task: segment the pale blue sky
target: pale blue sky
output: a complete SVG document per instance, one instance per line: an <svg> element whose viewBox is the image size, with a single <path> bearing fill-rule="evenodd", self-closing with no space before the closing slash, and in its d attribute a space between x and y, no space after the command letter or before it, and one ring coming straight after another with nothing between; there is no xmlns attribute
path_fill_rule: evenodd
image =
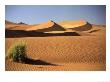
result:
<svg viewBox="0 0 110 82"><path fill-rule="evenodd" d="M65 20L85 20L93 24L106 24L106 6L102 5L6 5L5 10L6 11L5 14L6 15L5 19L13 22L21 22L21 21L26 23L29 24L38 24L42 22L45 22L49 20L53 20L53 21L57 22Z"/></svg>

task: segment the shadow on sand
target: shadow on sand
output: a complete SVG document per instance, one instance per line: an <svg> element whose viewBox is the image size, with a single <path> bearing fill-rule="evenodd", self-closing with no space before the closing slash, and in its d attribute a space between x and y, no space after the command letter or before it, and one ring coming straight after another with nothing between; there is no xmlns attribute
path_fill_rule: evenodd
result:
<svg viewBox="0 0 110 82"><path fill-rule="evenodd" d="M38 60L27 58L26 57L23 61L24 64L37 65L47 65L58 66L55 64L51 64L53 63L46 62L42 60Z"/></svg>
<svg viewBox="0 0 110 82"><path fill-rule="evenodd" d="M96 29L98 30L93 30L88 33L91 33L96 32L100 30L101 29Z"/></svg>
<svg viewBox="0 0 110 82"><path fill-rule="evenodd" d="M47 33L41 32L31 31L17 30L5 30L5 37L8 38L14 38L27 37L43 37L56 36L79 36L81 35L75 32L71 32L59 33Z"/></svg>

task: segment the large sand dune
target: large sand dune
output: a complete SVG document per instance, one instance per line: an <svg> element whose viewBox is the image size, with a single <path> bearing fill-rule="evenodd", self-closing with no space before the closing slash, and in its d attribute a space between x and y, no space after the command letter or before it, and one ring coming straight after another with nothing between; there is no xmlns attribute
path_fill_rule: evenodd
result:
<svg viewBox="0 0 110 82"><path fill-rule="evenodd" d="M91 29L92 27L93 26L86 21L82 20L77 20L79 21L63 21L59 23L59 24L65 28L66 28L78 31L86 31Z"/></svg>
<svg viewBox="0 0 110 82"><path fill-rule="evenodd" d="M34 31L32 30L36 31L35 30L40 32L44 32L48 31L46 32L51 31L64 31L66 29L62 28L63 27L59 25L52 21L48 21L48 22L40 24L41 25L34 26L28 29L25 30L30 31Z"/></svg>
<svg viewBox="0 0 110 82"><path fill-rule="evenodd" d="M48 36L42 37L39 34L39 37L33 37L29 36L23 37L14 37L7 38L6 36L6 54L10 46L19 41L25 41L27 45L27 49L26 52L29 58L35 60L35 61L39 60L43 60L45 62L49 62L50 64L50 65L40 65L26 64L18 63L7 60L6 61L6 70L87 70L85 71L90 70L98 71L96 70L102 71L106 70L106 45L105 41L106 37L105 34L106 31L105 26L99 25L94 25L90 24L91 28L86 26L88 23L84 21L77 24L77 22L75 23L76 25L73 24L72 22L71 27L73 25L73 27L69 28L70 27L65 27L59 23L59 24L56 23L52 21L50 21L45 23L29 27L30 28L21 31L26 32L24 31L31 32L37 31L41 32L45 34L46 33L50 35L54 34L53 35L55 36L53 36L46 37ZM73 33L75 33L74 32L79 34L81 36L71 35L69 34ZM68 35L69 36L64 35L66 32ZM75 26L75 28L77 28L78 28L78 30L73 28ZM83 28L85 28L88 30L83 30ZM35 36L37 33L38 32L35 32ZM55 64L55 66L51 65L52 64ZM62 35L63 33L63 36L60 36L60 34ZM76 27L76 26L77 25L78 27ZM58 35L56 36L54 35ZM19 34L20 36L20 33Z"/></svg>

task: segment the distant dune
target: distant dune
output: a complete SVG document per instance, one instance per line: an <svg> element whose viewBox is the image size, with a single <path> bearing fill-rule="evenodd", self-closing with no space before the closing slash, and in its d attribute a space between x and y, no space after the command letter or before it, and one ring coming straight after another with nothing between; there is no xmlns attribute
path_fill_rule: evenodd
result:
<svg viewBox="0 0 110 82"><path fill-rule="evenodd" d="M77 31L86 31L91 29L92 27L92 25L86 21L82 20L77 20L79 21L65 21L58 23L65 28L71 29Z"/></svg>
<svg viewBox="0 0 110 82"><path fill-rule="evenodd" d="M93 25L89 23L88 22L83 20L71 21L63 21L58 23L54 23L56 22L50 20L50 21L44 23L32 25L28 25L24 23L20 22L22 23L14 23L6 20L5 22L6 26L6 29L11 30L18 30L31 31L44 32L55 33L53 32L58 33L67 32L71 32L75 31L73 32L81 31L79 32L84 31L86 32L95 29L93 28L97 29L98 26L98 28L101 27L101 29L106 26L102 25Z"/></svg>
<svg viewBox="0 0 110 82"><path fill-rule="evenodd" d="M15 23L5 20L5 29L8 30L25 30L31 27L32 26L34 25L28 25L24 23L20 22L21 23Z"/></svg>
<svg viewBox="0 0 110 82"><path fill-rule="evenodd" d="M39 24L32 25L28 25L21 22L22 23L14 23L6 20L5 22L6 26L6 32L7 30L6 37L7 35L9 36L13 35L16 36L16 35L15 34L18 34L17 37L18 35L19 37L21 33L21 37L22 36L32 35L30 36L35 35L33 36L40 34L46 35L44 33L57 34L62 33L66 33L64 32L68 33L72 33L73 32L80 35L90 35L95 34L95 35L99 34L103 34L104 32L105 26L101 25L103 26L97 25L93 25L89 23L88 22L83 20L73 21L65 21L57 23L55 23L55 22L51 20L47 22ZM103 31L103 32L97 32L99 31ZM39 33L39 32L43 32L43 33ZM37 34L35 33L38 32ZM14 33L15 33L14 35L13 33Z"/></svg>
<svg viewBox="0 0 110 82"><path fill-rule="evenodd" d="M6 20L5 21L6 26L8 24L17 24Z"/></svg>
<svg viewBox="0 0 110 82"><path fill-rule="evenodd" d="M86 22L88 21L82 20L76 20L74 21L63 21L59 22L60 25L66 28L72 28L82 26L88 23Z"/></svg>

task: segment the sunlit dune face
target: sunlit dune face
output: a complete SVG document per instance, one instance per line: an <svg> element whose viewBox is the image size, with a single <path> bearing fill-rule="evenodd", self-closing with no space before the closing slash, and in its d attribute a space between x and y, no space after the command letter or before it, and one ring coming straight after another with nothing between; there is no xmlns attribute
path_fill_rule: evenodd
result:
<svg viewBox="0 0 110 82"><path fill-rule="evenodd" d="M64 21L59 24L61 25L65 28L72 28L82 26L87 24L88 23L84 20L80 20L76 21Z"/></svg>
<svg viewBox="0 0 110 82"><path fill-rule="evenodd" d="M40 24L41 25L34 26L28 29L27 30L27 31L32 30L42 29L51 27L55 24L53 23L55 22L49 21L48 22Z"/></svg>
<svg viewBox="0 0 110 82"><path fill-rule="evenodd" d="M33 25L22 24L10 22L11 21L5 21L5 29L12 30L25 30L33 26Z"/></svg>

